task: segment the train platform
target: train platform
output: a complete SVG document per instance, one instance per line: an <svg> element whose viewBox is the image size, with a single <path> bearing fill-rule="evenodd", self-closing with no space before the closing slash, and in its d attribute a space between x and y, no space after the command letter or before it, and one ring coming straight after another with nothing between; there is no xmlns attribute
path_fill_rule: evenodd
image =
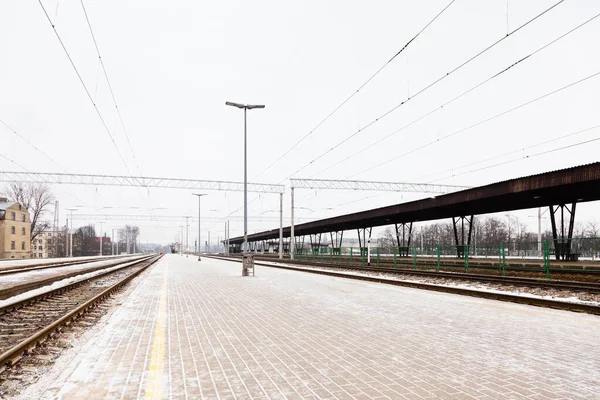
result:
<svg viewBox="0 0 600 400"><path fill-rule="evenodd" d="M600 317L454 295L257 266L255 277L241 277L241 264L224 260L167 255L136 280L114 310L73 343L73 348L59 358L47 374L21 394L22 399L135 399L139 398L200 399L499 399L597 399L600 392L600 352L598 348Z"/></svg>

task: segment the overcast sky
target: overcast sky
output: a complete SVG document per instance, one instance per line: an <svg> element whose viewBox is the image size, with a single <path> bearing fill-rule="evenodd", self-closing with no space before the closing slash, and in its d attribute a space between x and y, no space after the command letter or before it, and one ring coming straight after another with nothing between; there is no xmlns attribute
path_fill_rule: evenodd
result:
<svg viewBox="0 0 600 400"><path fill-rule="evenodd" d="M561 91L468 129L464 129L600 71L600 17L594 20L442 108L444 104L600 13L600 2L593 0L567 0L425 91L420 91L559 0L508 1L457 0L364 88L281 160L272 164L364 83L451 1L224 1L83 0L131 143L132 153L114 106L79 0L46 0L42 2L107 125L125 162L119 155L37 1L3 0L0 4L0 119L52 159L48 159L0 123L0 170L154 176L243 181L243 111L225 106L225 101L265 104L267 108L248 112L248 174L250 181L287 184L290 177L428 182L473 186L598 161L600 141L535 155L600 137L600 127L547 143L540 143L600 125L600 74ZM197 215L197 199L185 190L53 186L64 224L66 207L84 206L79 212L112 214ZM297 216L311 220L425 197L419 194L298 190ZM203 217L242 216L242 194L212 192L203 199ZM140 222L142 241L169 242L176 239L181 220L162 223ZM279 202L278 195L250 196L249 215L276 218ZM600 219L598 202L578 207L578 221ZM209 229L213 240L224 234L222 222L203 223L203 241ZM249 232L277 227L277 221L250 222ZM534 210L513 213L536 230ZM242 221L231 221L232 237L243 233ZM406 103L374 124L369 124L406 99ZM285 223L289 225L289 189L285 196ZM427 114L424 118L373 146L374 143ZM118 228L126 222L109 222L103 229ZM190 244L196 238L197 226L190 227ZM327 154L322 154L353 134L350 139ZM74 226L95 221L75 221Z"/></svg>

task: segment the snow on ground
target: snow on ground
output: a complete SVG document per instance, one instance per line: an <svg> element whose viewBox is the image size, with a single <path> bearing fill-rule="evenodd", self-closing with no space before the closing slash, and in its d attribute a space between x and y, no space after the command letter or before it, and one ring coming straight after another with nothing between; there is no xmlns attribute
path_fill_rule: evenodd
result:
<svg viewBox="0 0 600 400"><path fill-rule="evenodd" d="M57 272L64 273L68 273L79 270L83 271L87 269L111 264L115 262L115 260L110 258L105 260L97 261L69 266L61 266L54 268L49 268L45 269L28 271L0 276L0 289L7 288L24 281L28 281L39 280L56 275L57 275ZM132 256L123 259L124 262L128 259L133 259L140 256Z"/></svg>
<svg viewBox="0 0 600 400"><path fill-rule="evenodd" d="M361 271L349 270L342 267L332 268L320 268L297 264L292 264L263 261L259 262L280 266L291 266L302 269L334 272L351 276L361 276L381 278L392 281L421 283L429 285L461 288L491 293L517 295L525 297L536 298L599 306L600 306L600 295L564 290L551 290L539 288L525 288L521 286L512 286L483 282L467 281L461 280L459 275L455 278L443 278L414 276L406 274Z"/></svg>
<svg viewBox="0 0 600 400"><path fill-rule="evenodd" d="M21 394L20 399L178 398L384 398L401 399L434 398L456 399L511 398L591 399L600 391L600 360L595 340L600 332L600 317L483 299L258 266L255 277L242 278L240 263L203 258L202 262L168 254L149 271L105 323L92 328L82 341L75 341L71 359L57 360L50 374Z"/></svg>
<svg viewBox="0 0 600 400"><path fill-rule="evenodd" d="M35 289L26 292L9 298L4 300L0 300L0 307L4 307L23 300L66 286L72 283L82 281L104 273L116 270L123 267L123 265L117 265L117 266L101 269L91 272L78 275L57 281L45 286Z"/></svg>
<svg viewBox="0 0 600 400"><path fill-rule="evenodd" d="M95 259L104 258L108 259L124 257L120 255L112 255L110 256L94 256L74 257L58 258L36 259L0 259L0 271L2 270L11 269L15 267L22 267L42 265L49 265L63 262L74 261L92 260ZM140 255L138 254L131 254L134 255Z"/></svg>

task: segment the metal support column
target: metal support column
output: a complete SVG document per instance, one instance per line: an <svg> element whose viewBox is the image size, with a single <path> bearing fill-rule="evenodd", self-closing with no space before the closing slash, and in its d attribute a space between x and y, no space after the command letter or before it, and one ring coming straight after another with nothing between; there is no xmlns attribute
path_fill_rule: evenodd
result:
<svg viewBox="0 0 600 400"><path fill-rule="evenodd" d="M291 215L290 236L290 259L293 260L294 258L295 247L294 226L294 187L291 187Z"/></svg>
<svg viewBox="0 0 600 400"><path fill-rule="evenodd" d="M280 193L280 219L279 240L279 259L283 259L283 193Z"/></svg>

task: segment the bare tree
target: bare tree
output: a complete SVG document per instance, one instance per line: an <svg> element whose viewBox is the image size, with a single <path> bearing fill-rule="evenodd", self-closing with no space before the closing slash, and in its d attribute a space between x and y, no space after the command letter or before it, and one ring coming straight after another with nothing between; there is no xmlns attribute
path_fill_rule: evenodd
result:
<svg viewBox="0 0 600 400"><path fill-rule="evenodd" d="M12 201L17 202L27 209L30 215L31 229L31 241L33 242L40 233L50 228L51 226L50 222L41 220L46 213L54 200L54 197L47 185L41 183L35 184L31 184L20 182L12 182L6 187L7 197Z"/></svg>

